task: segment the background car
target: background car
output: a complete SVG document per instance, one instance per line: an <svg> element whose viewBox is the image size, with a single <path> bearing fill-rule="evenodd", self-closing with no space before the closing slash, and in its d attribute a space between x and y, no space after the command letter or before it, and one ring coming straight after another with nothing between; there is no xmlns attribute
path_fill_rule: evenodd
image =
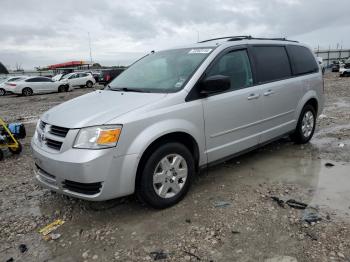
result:
<svg viewBox="0 0 350 262"><path fill-rule="evenodd" d="M338 64L340 63L334 63L331 67L331 71L334 72L339 72L340 65Z"/></svg>
<svg viewBox="0 0 350 262"><path fill-rule="evenodd" d="M340 77L346 76L350 76L350 63L346 63L344 66L339 69Z"/></svg>
<svg viewBox="0 0 350 262"><path fill-rule="evenodd" d="M16 82L24 79L28 77L26 76L13 76L15 77L10 77L2 80L5 80L3 81L0 80L0 96L4 96L7 93L11 93L11 86L10 86L5 83L12 82Z"/></svg>
<svg viewBox="0 0 350 262"><path fill-rule="evenodd" d="M52 78L42 77L37 77L33 76L35 77L28 77L19 81L15 81L9 82L6 83L7 87L12 93L19 94L26 96L30 96L34 94L41 93L60 92L67 91L66 87L64 84L63 86L61 82L56 82L51 79Z"/></svg>
<svg viewBox="0 0 350 262"><path fill-rule="evenodd" d="M91 73L84 73L78 72L80 73L71 73L64 76L62 78L59 82L64 85L69 86L69 88L82 87L86 87L84 86L91 88L96 82L94 78Z"/></svg>
<svg viewBox="0 0 350 262"><path fill-rule="evenodd" d="M126 69L120 68L116 69L112 69L102 70L100 74L98 79L98 83L101 84L106 85L116 78L119 74L123 72Z"/></svg>

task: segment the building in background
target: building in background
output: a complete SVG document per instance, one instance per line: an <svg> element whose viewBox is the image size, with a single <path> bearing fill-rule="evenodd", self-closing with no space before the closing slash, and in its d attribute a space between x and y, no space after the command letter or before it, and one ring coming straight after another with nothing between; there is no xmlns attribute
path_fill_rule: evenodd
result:
<svg viewBox="0 0 350 262"><path fill-rule="evenodd" d="M342 60L348 60L350 57L350 49L330 49L324 50L320 49L316 49L315 51L316 57L322 57L324 66L328 67L332 65L334 62Z"/></svg>
<svg viewBox="0 0 350 262"><path fill-rule="evenodd" d="M49 65L43 68L37 68L39 72L40 71L46 71L51 70L55 73L68 72L72 72L78 70L88 70L94 65L90 63L85 61L68 61L70 62L66 62L57 64Z"/></svg>

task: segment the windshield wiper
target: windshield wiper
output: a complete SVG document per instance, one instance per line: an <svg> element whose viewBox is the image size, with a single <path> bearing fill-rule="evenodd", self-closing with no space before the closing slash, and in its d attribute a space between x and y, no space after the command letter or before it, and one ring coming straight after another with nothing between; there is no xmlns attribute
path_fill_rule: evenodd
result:
<svg viewBox="0 0 350 262"><path fill-rule="evenodd" d="M129 88L125 87L121 88L113 88L108 85L109 89L113 91L119 91L130 92L134 92L149 93L149 91L143 89Z"/></svg>

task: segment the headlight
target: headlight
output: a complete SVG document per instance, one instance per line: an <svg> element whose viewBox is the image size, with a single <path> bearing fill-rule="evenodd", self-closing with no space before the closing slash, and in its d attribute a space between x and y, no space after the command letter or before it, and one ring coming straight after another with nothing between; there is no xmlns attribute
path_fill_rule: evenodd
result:
<svg viewBox="0 0 350 262"><path fill-rule="evenodd" d="M97 126L93 127L82 128L79 132L75 140L73 148L90 149L100 149L114 147L117 145L121 131L122 127L120 126Z"/></svg>

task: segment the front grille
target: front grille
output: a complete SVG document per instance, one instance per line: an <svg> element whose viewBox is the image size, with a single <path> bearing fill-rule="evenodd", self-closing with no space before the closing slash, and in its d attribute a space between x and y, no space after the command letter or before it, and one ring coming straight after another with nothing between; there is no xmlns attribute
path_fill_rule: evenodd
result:
<svg viewBox="0 0 350 262"><path fill-rule="evenodd" d="M59 151L61 148L63 143L61 142L50 139L45 138L47 139L45 140L46 142L47 147L54 149Z"/></svg>
<svg viewBox="0 0 350 262"><path fill-rule="evenodd" d="M69 130L68 128L61 127L55 126L51 126L50 131L49 129L49 133L50 133L57 136L62 137L66 137L67 134Z"/></svg>
<svg viewBox="0 0 350 262"><path fill-rule="evenodd" d="M93 195L99 193L101 189L102 185L102 183L101 182L93 183L81 183L68 180L65 180L63 183L63 187L71 191L83 194L89 195Z"/></svg>
<svg viewBox="0 0 350 262"><path fill-rule="evenodd" d="M38 131L38 138L40 142L44 142L47 147L55 150L60 151L64 141L64 140L61 139L66 137L69 131L69 128L51 125L44 122L40 120Z"/></svg>

